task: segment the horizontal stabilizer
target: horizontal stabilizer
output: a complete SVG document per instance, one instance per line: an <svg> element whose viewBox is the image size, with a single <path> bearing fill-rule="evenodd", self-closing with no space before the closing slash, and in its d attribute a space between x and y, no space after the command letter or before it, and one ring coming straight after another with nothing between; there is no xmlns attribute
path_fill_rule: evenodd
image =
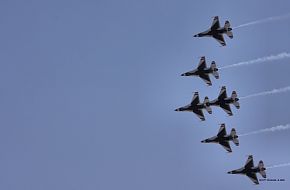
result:
<svg viewBox="0 0 290 190"><path fill-rule="evenodd" d="M232 29L229 21L226 21L224 27L227 32L226 33L227 36L232 39L233 37Z"/></svg>
<svg viewBox="0 0 290 190"><path fill-rule="evenodd" d="M212 61L211 66L211 68L213 72L212 71L213 76L217 79L219 79L219 75L217 66L216 65L215 61Z"/></svg>
<svg viewBox="0 0 290 190"><path fill-rule="evenodd" d="M240 107L240 106L239 102L234 102L233 104L238 110Z"/></svg>
<svg viewBox="0 0 290 190"><path fill-rule="evenodd" d="M239 146L239 142L238 137L236 134L236 130L233 128L231 131L230 135L233 137L233 143L237 146Z"/></svg>
<svg viewBox="0 0 290 190"><path fill-rule="evenodd" d="M233 38L233 34L232 31L227 31L226 33L228 37L232 39Z"/></svg>
<svg viewBox="0 0 290 190"><path fill-rule="evenodd" d="M265 170L267 169L264 168L264 164L262 160L261 160L258 165L258 166L260 170L259 172L263 178L266 178L266 174Z"/></svg>
<svg viewBox="0 0 290 190"><path fill-rule="evenodd" d="M209 99L208 97L205 97L204 101L204 105L206 110L209 114L212 114L212 110L210 106Z"/></svg>

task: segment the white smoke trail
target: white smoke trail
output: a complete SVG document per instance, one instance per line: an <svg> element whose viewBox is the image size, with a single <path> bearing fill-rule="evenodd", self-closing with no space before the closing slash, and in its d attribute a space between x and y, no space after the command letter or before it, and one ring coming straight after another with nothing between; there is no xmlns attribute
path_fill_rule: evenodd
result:
<svg viewBox="0 0 290 190"><path fill-rule="evenodd" d="M235 67L248 65L262 63L271 61L284 59L286 58L290 58L290 53L286 52L283 52L276 55L273 55L262 57L247 61L240 62L235 64L230 65L219 68L220 69L224 69L231 68Z"/></svg>
<svg viewBox="0 0 290 190"><path fill-rule="evenodd" d="M262 92L249 95L248 96L240 97L240 99L244 99L256 97L261 96L269 95L274 94L281 93L285 92L290 91L290 86L288 86L286 87L277 89L269 90L271 91L266 91Z"/></svg>
<svg viewBox="0 0 290 190"><path fill-rule="evenodd" d="M265 169L268 169L280 167L285 167L290 166L290 163L285 163L283 164L279 164L265 167L267 168Z"/></svg>
<svg viewBox="0 0 290 190"><path fill-rule="evenodd" d="M255 25L263 23L267 23L268 22L282 20L290 18L290 14L288 13L289 14L277 16L265 18L260 20L253 21L248 23L242 24L238 26L233 28L234 29L240 28L248 26Z"/></svg>
<svg viewBox="0 0 290 190"><path fill-rule="evenodd" d="M268 132L272 132L284 130L290 129L290 124L285 124L287 125L280 125L269 128L262 129L260 130L254 131L247 133L239 135L240 136L245 136L257 134Z"/></svg>

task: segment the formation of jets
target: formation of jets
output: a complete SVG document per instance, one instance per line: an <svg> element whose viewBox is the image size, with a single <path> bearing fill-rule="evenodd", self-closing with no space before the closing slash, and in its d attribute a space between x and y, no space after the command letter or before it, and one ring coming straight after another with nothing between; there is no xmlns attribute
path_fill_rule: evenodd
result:
<svg viewBox="0 0 290 190"><path fill-rule="evenodd" d="M174 110L177 111L186 111L195 113L202 121L206 121L203 113L203 109L204 109L210 114L212 114L212 110L210 106L216 106L220 107L230 116L234 115L233 114L230 107L230 104L233 104L238 110L240 107L238 100L239 102L236 91L233 91L231 97L227 97L226 88L227 87L223 86L217 99L215 99L211 101L208 100L210 99L206 96L203 103L200 103L199 96L198 92L195 92L193 97L191 103L183 107L181 107L177 109Z"/></svg>
<svg viewBox="0 0 290 190"><path fill-rule="evenodd" d="M229 116L233 115L230 105L232 104L238 109L240 108L239 99L236 91L232 91L232 93L230 97L227 96L226 87L222 86L219 94L217 98L211 101L209 99L206 95L203 102L200 102L199 93L195 92L191 101L188 105L175 109L175 111L181 112L182 111L193 112L200 120L205 121L205 117L203 111L205 110L210 114L212 114L212 110L211 106L216 106L222 108ZM232 29L229 21L225 21L223 28L220 25L218 16L215 16L212 23L211 27L207 30L197 34L193 37L212 37L218 41L222 46L226 46L223 34L225 34L232 39L233 37ZM235 129L233 127L228 135L227 133L225 123L221 124L218 132L215 136L202 140L201 143L215 143L219 144L229 153L233 152L230 145L230 140L237 146L239 146L239 141L238 136ZM214 75L214 78L219 79L219 75L217 66L214 60L208 68L207 66L205 56L202 56L198 64L197 68L187 72L180 75L183 76L196 76L202 79L208 86L212 85L210 75ZM261 160L258 165L254 166L253 156L250 155L245 165L241 168L234 170L228 172L228 174L241 174L245 175L251 179L255 184L259 184L256 173L260 173L262 177L266 178L266 174L264 164Z"/></svg>

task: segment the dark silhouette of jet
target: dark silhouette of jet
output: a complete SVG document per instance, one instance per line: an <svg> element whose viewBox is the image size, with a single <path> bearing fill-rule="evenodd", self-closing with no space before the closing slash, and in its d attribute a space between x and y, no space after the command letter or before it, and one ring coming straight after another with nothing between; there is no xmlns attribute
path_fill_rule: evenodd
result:
<svg viewBox="0 0 290 190"><path fill-rule="evenodd" d="M174 110L177 111L187 111L195 113L203 122L205 119L202 109L206 109L209 114L213 113L209 105L209 100L206 96L203 103L200 103L199 98L198 92L195 92L193 97L191 103L183 107L181 107L177 109Z"/></svg>
<svg viewBox="0 0 290 190"><path fill-rule="evenodd" d="M223 34L225 34L230 38L232 39L233 37L232 29L230 26L230 22L228 21L226 21L224 27L220 27L219 19L218 16L215 16L212 24L210 28L210 29L207 30L203 32L199 33L193 36L196 37L212 37L218 41L222 46L226 46L225 40L224 39Z"/></svg>
<svg viewBox="0 0 290 190"><path fill-rule="evenodd" d="M205 143L217 143L223 146L223 148L229 152L232 152L229 142L229 141L233 141L233 142L237 147L239 144L238 136L236 134L236 130L234 128L232 129L230 134L227 134L225 124L221 124L220 128L217 135L210 138L206 139L200 142Z"/></svg>
<svg viewBox="0 0 290 190"><path fill-rule="evenodd" d="M263 178L266 178L266 171L265 173L266 167L265 169L264 164L262 160L260 161L259 162L258 166L255 167L254 164L253 157L254 156L250 155L249 156L244 167L241 168L236 170L230 171L229 170L228 174L241 174L245 175L251 179L255 184L259 184L256 174L256 173L260 173Z"/></svg>
<svg viewBox="0 0 290 190"><path fill-rule="evenodd" d="M231 97L227 97L226 88L225 86L222 86L221 90L217 99L214 100L209 103L210 105L217 106L221 107L228 115L232 116L233 114L230 107L230 104L232 104L238 109L240 108L239 101L238 103L239 99L237 96L237 95L236 91L233 91Z"/></svg>
<svg viewBox="0 0 290 190"><path fill-rule="evenodd" d="M218 69L216 66L215 61L212 61L211 66L209 67L207 67L205 58L204 56L202 57L201 58L197 68L191 71L181 74L181 76L197 76L204 80L205 81L207 85L212 85L209 75L210 74L211 74L217 79L219 78Z"/></svg>

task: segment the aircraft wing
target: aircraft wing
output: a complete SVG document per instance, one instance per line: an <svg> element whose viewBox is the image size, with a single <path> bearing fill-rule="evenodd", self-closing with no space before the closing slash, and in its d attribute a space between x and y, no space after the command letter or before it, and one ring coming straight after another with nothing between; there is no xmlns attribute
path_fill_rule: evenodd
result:
<svg viewBox="0 0 290 190"><path fill-rule="evenodd" d="M225 126L225 124L221 124L219 131L217 135L218 136L225 136L227 134Z"/></svg>
<svg viewBox="0 0 290 190"><path fill-rule="evenodd" d="M230 141L222 141L218 143L223 146L223 148L229 152L232 152L229 142Z"/></svg>
<svg viewBox="0 0 290 190"><path fill-rule="evenodd" d="M218 98L219 99L223 99L227 98L227 95L226 88L227 87L223 86L220 91Z"/></svg>
<svg viewBox="0 0 290 190"><path fill-rule="evenodd" d="M195 92L191 102L191 105L196 105L200 102L198 92Z"/></svg>
<svg viewBox="0 0 290 190"><path fill-rule="evenodd" d="M222 34L215 34L217 35L213 35L213 38L217 40L222 46L225 46L226 44L224 38Z"/></svg>
<svg viewBox="0 0 290 190"><path fill-rule="evenodd" d="M203 122L205 119L205 118L202 110L193 110L193 111Z"/></svg>
<svg viewBox="0 0 290 190"><path fill-rule="evenodd" d="M211 30L215 30L221 27L220 26L220 25L218 16L215 16L212 23L211 28Z"/></svg>
<svg viewBox="0 0 290 190"><path fill-rule="evenodd" d="M221 104L220 107L230 116L234 115L233 114L231 110L230 105L226 104Z"/></svg>
<svg viewBox="0 0 290 190"><path fill-rule="evenodd" d="M250 168L254 167L253 156L251 155L249 155L244 167L246 168Z"/></svg>
<svg viewBox="0 0 290 190"><path fill-rule="evenodd" d="M211 85L212 85L210 78L208 74L202 73L204 74L200 74L199 76L206 84L210 86Z"/></svg>
<svg viewBox="0 0 290 190"><path fill-rule="evenodd" d="M259 184L256 173L249 173L245 175L247 175L247 177L249 177L255 184Z"/></svg>
<svg viewBox="0 0 290 190"><path fill-rule="evenodd" d="M197 69L202 69L206 68L206 63L204 55L203 58L202 56L198 65Z"/></svg>

